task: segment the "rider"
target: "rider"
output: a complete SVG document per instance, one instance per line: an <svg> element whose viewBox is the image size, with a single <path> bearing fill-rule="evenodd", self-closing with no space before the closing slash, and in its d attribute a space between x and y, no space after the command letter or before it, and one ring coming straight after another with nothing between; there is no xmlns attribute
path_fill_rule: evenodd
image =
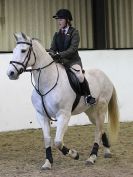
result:
<svg viewBox="0 0 133 177"><path fill-rule="evenodd" d="M54 60L59 63L62 63L63 65L68 67L68 65L71 69L76 75L79 80L80 84L85 96L86 103L91 104L91 105L96 103L95 98L92 97L90 93L89 85L82 72L82 64L81 59L78 53L78 47L80 39L78 30L77 30L71 26L72 17L71 12L67 9L61 9L57 11L57 13L52 17L56 19L57 19L59 30L58 32L55 32L49 53Z"/></svg>

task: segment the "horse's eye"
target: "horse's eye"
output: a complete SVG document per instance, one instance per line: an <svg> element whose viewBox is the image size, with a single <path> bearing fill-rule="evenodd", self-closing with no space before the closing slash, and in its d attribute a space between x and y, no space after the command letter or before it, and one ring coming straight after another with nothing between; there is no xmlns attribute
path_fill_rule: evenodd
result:
<svg viewBox="0 0 133 177"><path fill-rule="evenodd" d="M21 52L24 53L27 51L24 49L22 49Z"/></svg>

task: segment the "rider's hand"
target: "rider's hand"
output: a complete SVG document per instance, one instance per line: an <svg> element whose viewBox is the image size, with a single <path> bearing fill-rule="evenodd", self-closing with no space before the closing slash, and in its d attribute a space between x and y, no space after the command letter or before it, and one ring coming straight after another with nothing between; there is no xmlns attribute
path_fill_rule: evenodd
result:
<svg viewBox="0 0 133 177"><path fill-rule="evenodd" d="M60 54L58 53L54 55L53 58L55 61L59 62L61 59Z"/></svg>
<svg viewBox="0 0 133 177"><path fill-rule="evenodd" d="M59 53L53 54L55 53L49 53L49 55L53 58L55 62L60 63L62 63L61 58Z"/></svg>
<svg viewBox="0 0 133 177"><path fill-rule="evenodd" d="M53 58L55 54L54 52L49 52L49 55Z"/></svg>

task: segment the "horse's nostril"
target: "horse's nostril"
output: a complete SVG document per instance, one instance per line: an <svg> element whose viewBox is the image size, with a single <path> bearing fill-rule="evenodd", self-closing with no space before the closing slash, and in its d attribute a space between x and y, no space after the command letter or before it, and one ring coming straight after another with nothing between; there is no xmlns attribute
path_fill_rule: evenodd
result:
<svg viewBox="0 0 133 177"><path fill-rule="evenodd" d="M10 74L10 76L13 76L14 75L14 71L11 71Z"/></svg>

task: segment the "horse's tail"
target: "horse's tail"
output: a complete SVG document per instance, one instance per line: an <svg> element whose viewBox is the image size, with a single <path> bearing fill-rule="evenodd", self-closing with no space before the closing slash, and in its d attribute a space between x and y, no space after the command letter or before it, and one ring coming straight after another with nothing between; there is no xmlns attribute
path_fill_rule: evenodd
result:
<svg viewBox="0 0 133 177"><path fill-rule="evenodd" d="M113 91L112 96L109 102L108 107L108 111L109 127L109 132L111 141L117 140L116 139L118 134L119 128L119 111L117 99L117 96L115 88L113 88Z"/></svg>

